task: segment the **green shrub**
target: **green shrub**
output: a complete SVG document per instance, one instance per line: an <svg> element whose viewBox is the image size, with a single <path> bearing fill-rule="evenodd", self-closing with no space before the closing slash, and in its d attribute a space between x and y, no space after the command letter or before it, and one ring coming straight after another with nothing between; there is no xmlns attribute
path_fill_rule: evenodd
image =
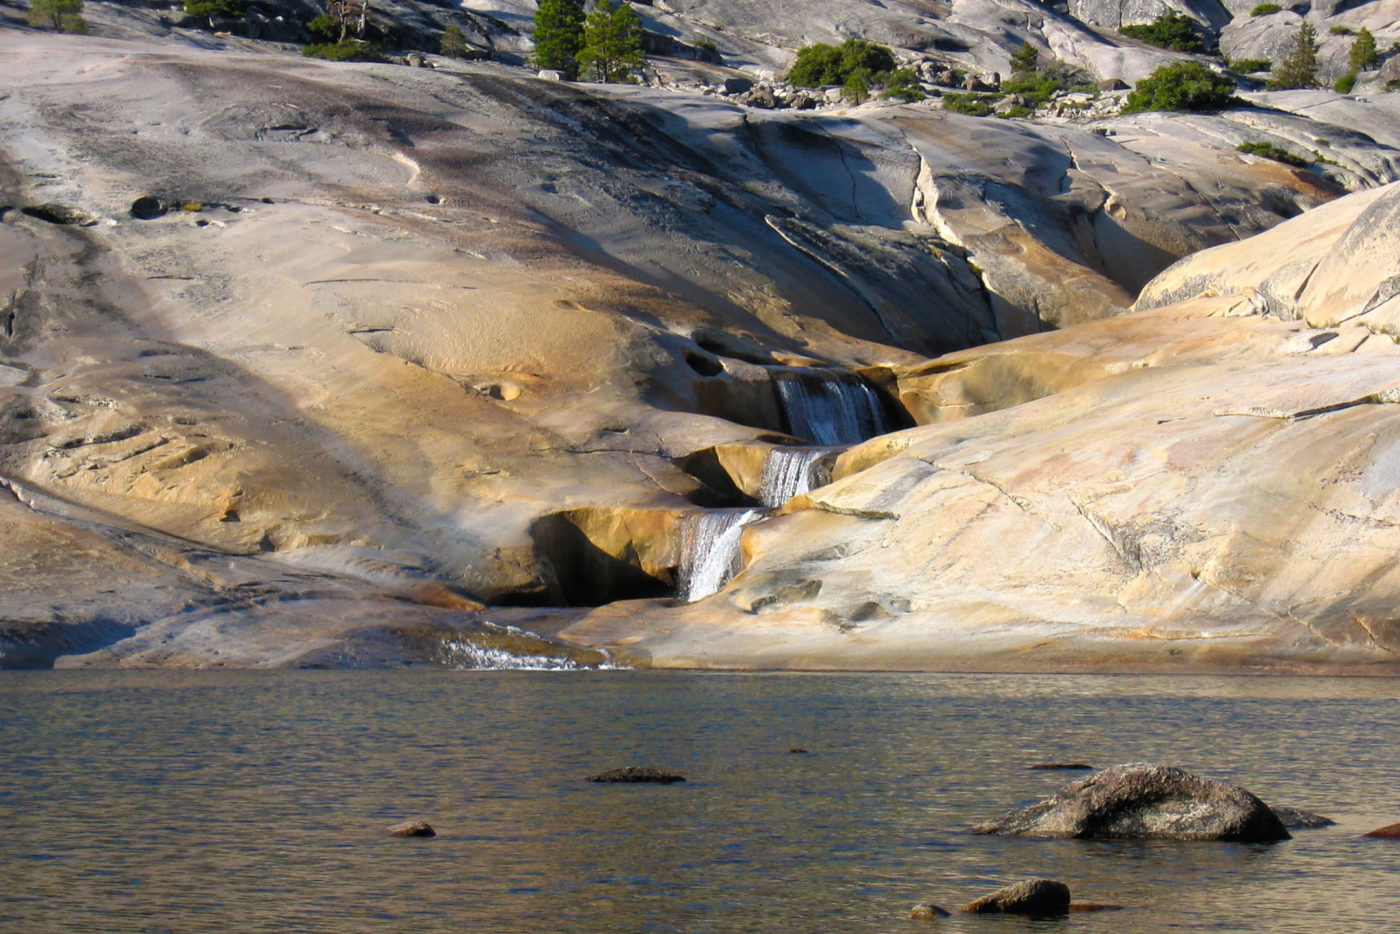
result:
<svg viewBox="0 0 1400 934"><path fill-rule="evenodd" d="M1280 4L1272 2L1265 2L1254 7L1251 11L1251 16L1263 16L1281 12L1283 8Z"/></svg>
<svg viewBox="0 0 1400 934"><path fill-rule="evenodd" d="M718 49L715 42L707 38L701 38L696 40L693 44L695 48L710 53L717 53Z"/></svg>
<svg viewBox="0 0 1400 934"><path fill-rule="evenodd" d="M993 112L993 102L998 98L992 94L968 93L950 93L942 96L943 109L971 116L990 116Z"/></svg>
<svg viewBox="0 0 1400 934"><path fill-rule="evenodd" d="M1274 144L1256 141L1242 143L1236 147L1237 151L1262 157L1299 167L1303 167L1309 164L1308 160L1302 158Z"/></svg>
<svg viewBox="0 0 1400 934"><path fill-rule="evenodd" d="M1234 71L1243 74L1251 74L1271 71L1272 63L1266 59L1241 59L1229 64L1229 68Z"/></svg>
<svg viewBox="0 0 1400 934"><path fill-rule="evenodd" d="M844 86L849 76L861 69L874 76L892 72L895 67L894 55L888 48L858 39L847 39L838 47L820 43L800 49L788 77L790 83L798 87Z"/></svg>
<svg viewBox="0 0 1400 934"><path fill-rule="evenodd" d="M1354 88L1358 76L1356 71L1350 71L1342 76L1336 83L1335 88L1339 93L1350 94Z"/></svg>
<svg viewBox="0 0 1400 934"><path fill-rule="evenodd" d="M246 3L242 0L184 0L184 10L187 14L212 20L216 18L225 19L234 19L243 17L246 12Z"/></svg>
<svg viewBox="0 0 1400 934"><path fill-rule="evenodd" d="M1147 78L1138 83L1125 102L1123 114L1157 110L1168 111L1200 111L1217 110L1230 106L1234 101L1235 82L1227 76L1215 73L1199 62L1189 61L1159 67Z"/></svg>
<svg viewBox="0 0 1400 934"><path fill-rule="evenodd" d="M1119 29L1120 34L1146 42L1157 47L1191 53L1203 51L1205 46L1199 26L1193 19L1177 11L1168 11L1149 24L1125 26Z"/></svg>
<svg viewBox="0 0 1400 934"><path fill-rule="evenodd" d="M1337 25L1330 27L1329 32L1332 35L1347 36L1356 34L1354 30L1349 27L1341 25Z"/></svg>
<svg viewBox="0 0 1400 934"><path fill-rule="evenodd" d="M338 17L328 14L324 14L314 18L305 24L305 28L310 35L322 44L336 44L341 40L343 28L342 22Z"/></svg>
<svg viewBox="0 0 1400 934"><path fill-rule="evenodd" d="M900 68L890 73L884 81L884 87L883 98L912 102L924 100L926 96L920 85L916 74L912 68Z"/></svg>
<svg viewBox="0 0 1400 934"><path fill-rule="evenodd" d="M1002 91L1021 95L1033 104L1042 104L1059 91L1096 91L1097 87L1089 75L1062 62L1053 62L1042 70L1028 73L1018 72L1001 84Z"/></svg>
<svg viewBox="0 0 1400 934"><path fill-rule="evenodd" d="M61 32L84 33L88 32L88 26L82 16L83 0L34 0L26 18L29 25L39 28L50 28Z"/></svg>
<svg viewBox="0 0 1400 934"><path fill-rule="evenodd" d="M360 61L379 62L384 61L383 56L367 42L354 39L348 39L340 42L332 43L311 44L303 47L302 55L334 61Z"/></svg>

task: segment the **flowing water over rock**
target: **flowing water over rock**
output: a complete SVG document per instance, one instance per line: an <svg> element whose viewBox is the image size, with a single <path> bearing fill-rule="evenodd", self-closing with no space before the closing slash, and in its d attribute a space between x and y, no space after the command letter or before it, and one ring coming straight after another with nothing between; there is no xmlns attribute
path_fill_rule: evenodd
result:
<svg viewBox="0 0 1400 934"><path fill-rule="evenodd" d="M764 517L763 511L751 509L731 509L727 510L710 510L697 515L683 535L683 551L679 571L679 597L688 602L693 602L717 591L742 568L740 541L743 527Z"/></svg>
<svg viewBox="0 0 1400 934"><path fill-rule="evenodd" d="M787 421L789 433L820 445L841 445L858 443L886 432L889 428L879 397L872 388L857 376L843 371L811 371L789 370L774 373L773 381Z"/></svg>
<svg viewBox="0 0 1400 934"><path fill-rule="evenodd" d="M820 447L796 448L775 448L768 450L764 466L758 498L766 506L773 508L781 506L793 497L814 488L814 469L822 456L831 453L831 449Z"/></svg>

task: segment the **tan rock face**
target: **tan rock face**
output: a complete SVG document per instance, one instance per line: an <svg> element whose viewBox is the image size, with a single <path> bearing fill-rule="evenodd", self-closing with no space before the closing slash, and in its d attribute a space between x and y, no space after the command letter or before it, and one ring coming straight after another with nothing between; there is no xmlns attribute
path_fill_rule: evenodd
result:
<svg viewBox="0 0 1400 934"><path fill-rule="evenodd" d="M726 590L693 606L647 611L656 628L628 646L662 664L766 664L808 667L1259 667L1290 670L1392 670L1400 638L1390 606L1398 580L1393 514L1400 506L1392 454L1400 443L1400 347L1363 321L1324 330L1250 313L1249 295L1231 294L1232 275L1267 284L1299 265L1318 267L1299 299L1300 314L1356 315L1382 293L1392 267L1379 263L1321 277L1332 256L1384 235L1383 221L1400 192L1393 188L1340 201L1245 244L1220 248L1178 265L1148 288L1146 295L1207 296L964 353L917 368L902 377L930 424L869 442L838 460L835 482L789 505L787 514L747 530L749 566ZM626 621L616 609L604 609L574 627L572 635L606 644Z"/></svg>
<svg viewBox="0 0 1400 934"><path fill-rule="evenodd" d="M1389 634L1378 603L1357 599L1355 621L1303 585L1277 594L1253 583L1333 554L1357 516L1391 509L1379 487L1321 471L1324 456L1364 473L1372 462L1345 439L1388 438L1359 411L1320 411L1388 390L1382 352L1358 368L1290 323L1217 317L1210 301L1118 319L1142 280L1187 251L1262 229L1332 195L1324 186L1211 149L1209 199L1179 176L1210 146L1199 139L1153 159L1098 133L879 105L852 115L767 113L659 90L574 87L483 64L457 74L12 31L0 35L0 117L7 125L0 205L61 205L72 213L6 211L0 218L0 296L0 475L49 505L24 525L38 556L87 540L118 583L111 596L40 600L53 575L14 588L11 639L75 625L25 658L37 663L132 632L92 661L127 664L369 664L438 657L460 634L482 635L478 604L575 604L657 596L675 581L678 516L754 499L767 450L803 441L777 387L785 375L856 371L902 423L948 421L873 441L842 456L835 483L797 498L743 537L751 568L728 591L692 607L662 605L669 634L658 640L620 605L589 616L576 638L664 664L939 666L1076 634L1057 659L1127 643L1126 664L1161 655L1136 634L1190 630L1198 609L1231 625L1232 651L1294 632L1309 659L1368 662ZM1262 473L1222 468L1215 448L1248 436L1277 447ZM1384 566L1378 530L1375 559L1332 567L1329 585L1358 595ZM1273 490L1301 490L1320 510L1308 536ZM58 560L12 564L3 579L63 569ZM1347 426L1317 446L1313 415ZM1308 451L1307 486L1279 465ZM1022 333L1024 342L973 352L969 346ZM1242 399L1239 366L1264 374ZM116 546L134 534L142 561Z"/></svg>

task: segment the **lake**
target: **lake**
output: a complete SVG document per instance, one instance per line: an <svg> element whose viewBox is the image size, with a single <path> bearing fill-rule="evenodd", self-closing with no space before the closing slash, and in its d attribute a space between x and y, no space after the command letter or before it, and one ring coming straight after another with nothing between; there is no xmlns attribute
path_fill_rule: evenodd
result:
<svg viewBox="0 0 1400 934"><path fill-rule="evenodd" d="M1400 727L1397 681L1377 679L515 671L65 671L0 673L0 930L8 932L644 932L1195 931L1246 932L1393 931L1400 923L1400 841L1362 839L1364 831L1400 820L1400 773L1391 743ZM971 836L964 829L1086 773L1029 770L1038 761L1082 761L1101 766L1144 759L1240 782L1268 802L1316 810L1340 822L1275 845L1043 841ZM1047 921L962 915L927 923L906 919L912 904L927 899L953 910L1001 885L1038 874L1068 882L1076 901L1114 902L1124 909ZM628 764L677 770L690 780L669 786L594 785L587 775ZM439 832L434 839L391 838L384 828L407 818L427 819Z"/></svg>

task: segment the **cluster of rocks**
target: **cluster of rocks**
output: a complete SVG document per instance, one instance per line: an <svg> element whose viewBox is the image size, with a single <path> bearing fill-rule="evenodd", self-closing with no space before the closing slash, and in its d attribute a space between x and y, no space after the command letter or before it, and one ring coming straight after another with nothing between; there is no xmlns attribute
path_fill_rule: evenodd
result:
<svg viewBox="0 0 1400 934"><path fill-rule="evenodd" d="M1246 790L1230 783L1200 777L1178 768L1146 763L1133 763L1110 767L1065 786L1050 797L971 828L973 834L995 834L1038 838L1207 840L1258 843L1270 843L1291 838L1286 828L1315 828L1334 824L1332 820L1295 807L1271 807ZM1118 910L1122 905L1089 902L1073 903L1066 883L1033 877L999 889L963 906L964 913L999 913L1051 918L1074 911ZM951 913L929 900L915 905L908 914L911 919L935 920ZM1369 832L1366 837L1400 838L1400 823ZM1082 763L1039 763L1030 769L1087 769Z"/></svg>

